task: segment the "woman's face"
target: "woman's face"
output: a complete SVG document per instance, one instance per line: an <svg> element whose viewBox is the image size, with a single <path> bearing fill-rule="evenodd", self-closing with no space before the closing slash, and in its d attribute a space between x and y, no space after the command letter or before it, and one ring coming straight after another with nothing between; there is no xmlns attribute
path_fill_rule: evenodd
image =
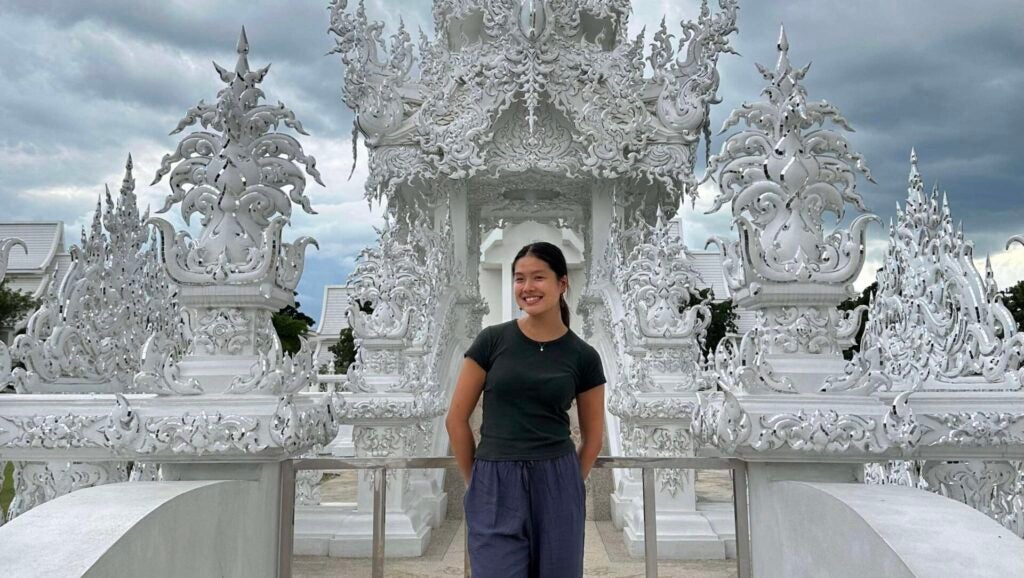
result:
<svg viewBox="0 0 1024 578"><path fill-rule="evenodd" d="M558 310L560 297L567 287L567 280L557 278L555 273L546 262L528 254L516 261L513 273L514 277L514 293L518 306L525 312L531 315L541 315L553 308Z"/></svg>

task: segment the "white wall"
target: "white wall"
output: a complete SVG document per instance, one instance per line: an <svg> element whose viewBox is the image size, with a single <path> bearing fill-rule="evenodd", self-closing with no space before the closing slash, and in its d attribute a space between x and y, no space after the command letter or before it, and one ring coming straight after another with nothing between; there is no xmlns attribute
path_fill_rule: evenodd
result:
<svg viewBox="0 0 1024 578"><path fill-rule="evenodd" d="M149 578L192 576L249 577L274 576L276 556L268 556L262 552L278 533L256 514L258 501L264 497L257 481L187 481L183 482L139 482L105 485L76 491L34 508L0 528L0 576L82 577L145 576Z"/></svg>

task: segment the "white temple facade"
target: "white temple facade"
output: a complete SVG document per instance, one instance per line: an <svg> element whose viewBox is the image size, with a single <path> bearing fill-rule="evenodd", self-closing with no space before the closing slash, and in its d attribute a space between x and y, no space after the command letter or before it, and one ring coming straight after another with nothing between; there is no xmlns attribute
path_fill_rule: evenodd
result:
<svg viewBox="0 0 1024 578"><path fill-rule="evenodd" d="M864 265L868 231L877 221L856 187L873 178L837 106L808 96L808 66L793 66L785 31L780 32L773 67L757 65L766 88L727 117L721 149L701 176L694 166L719 95L718 59L732 54L739 0L704 1L693 19L628 38L629 0L436 0L433 32L415 42L402 25L389 34L359 6L332 0L328 17L344 72L344 103L355 112L353 135L367 144L366 199L384 207L384 223L343 286L327 288L318 335L287 355L271 321L273 313L292 304L312 238L285 235L293 210L315 212L305 187L323 183L296 112L266 96L261 87L270 67L251 68L249 40L242 29L233 67L213 66L223 86L187 111L173 131L181 140L162 160L153 181L169 187L161 212L178 211L186 227L138 211L131 155L118 194L107 192L60 282L47 284L23 334L0 348L0 385L13 384L17 394L0 396L0 467L13 463L16 498L0 532L0 568L15 575L39 574L40 563L104 575L287 576L291 553L354 557L370 555L376 528L389 556L421 557L458 496L444 471L398 467L360 472L353 502L320 504L320 471L293 471L294 459L330 454L370 459L445 456L451 452L442 423L465 349L483 326L515 317L508 266L519 247L536 239L557 243L569 258L573 328L600 352L607 376L605 455L640 458L723 456L743 472L749 512L699 502L694 470L657 468L646 508L639 471L616 468L606 494L614 524L629 552L640 556L647 536L663 558L720 559L737 556L737 533L750 540L752 576L1024 576L1024 335L998 299L992 271L974 267L972 246L937 195L925 195L914 158L906 201L890 228L887 258L872 304L841 312ZM713 211L729 210L733 233L706 241L716 253L689 250L677 214L703 181L715 183ZM707 358L702 353L714 305L706 287L742 308L740 327ZM354 334L357 356L344 376L317 375L326 349L346 325ZM8 273L27 240L0 238L0 280ZM864 325L862 349L849 361L843 355ZM51 530L75 524L76 537Z"/></svg>

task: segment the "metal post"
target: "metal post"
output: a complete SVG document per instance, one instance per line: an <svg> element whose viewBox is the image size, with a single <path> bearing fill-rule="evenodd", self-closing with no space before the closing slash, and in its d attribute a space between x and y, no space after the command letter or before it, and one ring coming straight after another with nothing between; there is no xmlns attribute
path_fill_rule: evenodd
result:
<svg viewBox="0 0 1024 578"><path fill-rule="evenodd" d="M654 482L656 475L655 469L647 467L642 470L642 490L644 521L645 565L646 570L645 577L650 578L657 578L658 572L656 522L655 486Z"/></svg>
<svg viewBox="0 0 1024 578"><path fill-rule="evenodd" d="M279 490L279 521L278 578L292 578L292 560L294 540L295 494L295 471L293 461L287 458L280 463Z"/></svg>
<svg viewBox="0 0 1024 578"><path fill-rule="evenodd" d="M373 488L374 492L373 503L373 525L372 548L372 578L384 578L386 511L386 475L387 469L382 467L373 469Z"/></svg>
<svg viewBox="0 0 1024 578"><path fill-rule="evenodd" d="M464 557L464 578L471 578L471 565L469 553L468 536L468 519L465 524Z"/></svg>
<svg viewBox="0 0 1024 578"><path fill-rule="evenodd" d="M751 552L749 518L747 468L745 462L739 461L737 465L732 471L734 498L735 531L736 539L738 574L739 578L748 578L752 577L751 562Z"/></svg>

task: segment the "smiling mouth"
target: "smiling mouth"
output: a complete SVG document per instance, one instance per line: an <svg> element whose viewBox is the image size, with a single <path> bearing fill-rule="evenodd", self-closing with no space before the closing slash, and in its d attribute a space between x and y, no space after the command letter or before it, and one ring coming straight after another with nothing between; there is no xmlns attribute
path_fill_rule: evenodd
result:
<svg viewBox="0 0 1024 578"><path fill-rule="evenodd" d="M541 297L524 297L523 299L524 303L528 305L532 305L538 303L541 299Z"/></svg>

